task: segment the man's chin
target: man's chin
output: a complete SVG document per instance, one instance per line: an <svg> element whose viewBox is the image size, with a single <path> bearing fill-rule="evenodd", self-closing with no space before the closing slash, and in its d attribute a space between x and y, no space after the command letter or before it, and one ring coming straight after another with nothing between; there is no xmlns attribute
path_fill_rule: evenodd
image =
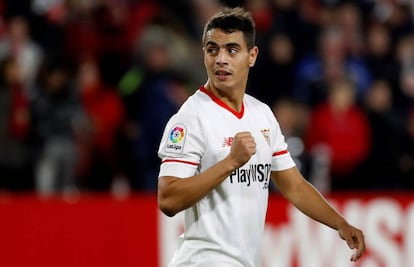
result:
<svg viewBox="0 0 414 267"><path fill-rule="evenodd" d="M228 79L224 80L214 79L214 85L216 88L220 88L224 89L227 88L227 89L232 87L233 85L233 83Z"/></svg>

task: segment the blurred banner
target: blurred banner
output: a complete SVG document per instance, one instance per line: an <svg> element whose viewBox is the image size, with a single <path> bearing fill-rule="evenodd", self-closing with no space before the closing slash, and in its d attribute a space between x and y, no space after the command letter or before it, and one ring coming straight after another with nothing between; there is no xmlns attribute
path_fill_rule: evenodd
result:
<svg viewBox="0 0 414 267"><path fill-rule="evenodd" d="M85 196L70 198L40 199L34 196L0 195L0 266L12 267L17 266L104 267L127 266L165 267L176 247L178 235L183 231L182 214L169 218L163 215L157 210L156 195L134 195L124 199L118 199L107 195ZM326 196L349 221L364 230L368 249L363 258L356 264L349 262L352 252L333 230L310 220L277 195L271 195L269 202L269 207L263 242L263 267L345 267L349 266L368 267L414 267L414 194L410 192L401 193L393 192L370 193L362 192L354 192L345 194L334 194Z"/></svg>

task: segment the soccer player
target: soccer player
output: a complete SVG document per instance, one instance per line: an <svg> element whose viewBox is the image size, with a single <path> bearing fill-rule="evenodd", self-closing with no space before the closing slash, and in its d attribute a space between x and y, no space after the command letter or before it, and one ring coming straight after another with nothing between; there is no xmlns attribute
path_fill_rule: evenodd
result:
<svg viewBox="0 0 414 267"><path fill-rule="evenodd" d="M208 77L207 81L185 102L177 113L169 120L161 141L158 153L162 160L158 181L158 206L167 216L172 216L181 211L185 211L185 231L181 237L179 246L169 266L195 266L202 267L220 266L261 267L261 256L260 249L267 207L270 178L287 200L309 217L338 231L339 236L346 241L349 247L357 250L350 260L357 261L365 250L364 234L345 220L301 174L296 167L289 153L278 123L268 106L245 93L249 70L255 63L259 51L255 44L255 25L249 12L239 7L224 9L213 16L206 24L202 39L204 62Z"/></svg>

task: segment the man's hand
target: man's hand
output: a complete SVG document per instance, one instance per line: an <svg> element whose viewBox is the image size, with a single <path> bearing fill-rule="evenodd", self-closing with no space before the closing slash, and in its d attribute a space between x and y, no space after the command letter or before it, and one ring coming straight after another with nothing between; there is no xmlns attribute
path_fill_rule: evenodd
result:
<svg viewBox="0 0 414 267"><path fill-rule="evenodd" d="M256 144L254 138L251 134L250 132L238 132L234 137L232 143L230 152L228 156L228 158L234 162L235 166L235 168L238 168L245 164L251 157L253 155L256 153Z"/></svg>
<svg viewBox="0 0 414 267"><path fill-rule="evenodd" d="M250 132L240 132L235 135L232 142L229 155L222 160L213 165L203 172L183 179L175 176L169 176L159 177L158 182L158 204L161 211L168 216L173 216L177 213L193 206L220 184L237 168L245 164L256 152L256 143Z"/></svg>
<svg viewBox="0 0 414 267"><path fill-rule="evenodd" d="M347 223L344 224L339 227L338 232L338 233L341 238L346 241L346 242L351 249L356 249L356 250L355 254L351 256L351 261L355 262L361 257L365 250L365 245L364 236L361 230L358 229Z"/></svg>

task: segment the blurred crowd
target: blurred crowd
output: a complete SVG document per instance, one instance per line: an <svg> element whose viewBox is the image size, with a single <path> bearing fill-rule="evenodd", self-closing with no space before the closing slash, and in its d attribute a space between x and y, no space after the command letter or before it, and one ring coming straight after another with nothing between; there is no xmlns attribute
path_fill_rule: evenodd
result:
<svg viewBox="0 0 414 267"><path fill-rule="evenodd" d="M251 12L256 22L259 57L250 74L248 92L271 106L279 122L297 165L306 177L323 192L346 190L385 190L414 189L414 3L409 0L246 0L242 1L166 0L2 0L0 7L0 191L33 191L43 195L80 192L112 192L122 194L133 191L155 192L159 165L157 153L160 138L167 120L206 79L201 50L201 36L204 22L222 6L243 6Z"/></svg>

